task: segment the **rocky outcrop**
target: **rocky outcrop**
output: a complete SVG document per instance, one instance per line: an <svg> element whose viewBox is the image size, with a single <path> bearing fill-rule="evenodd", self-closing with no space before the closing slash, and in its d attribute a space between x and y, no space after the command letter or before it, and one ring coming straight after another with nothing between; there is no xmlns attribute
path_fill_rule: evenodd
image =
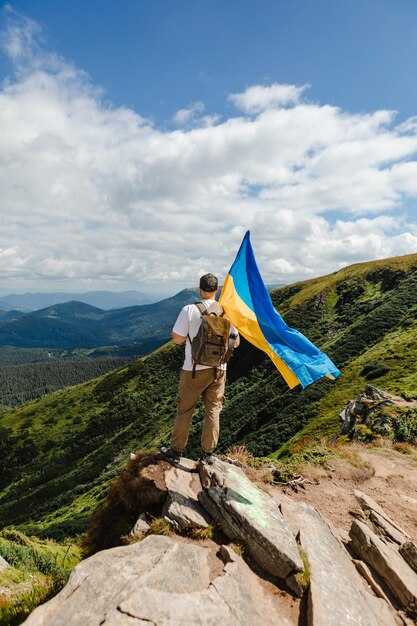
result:
<svg viewBox="0 0 417 626"><path fill-rule="evenodd" d="M308 560L310 572L309 580L308 623L317 626L338 626L349 623L365 626L393 626L395 622L394 617L384 603L368 593L348 554L330 526L318 512L306 503L297 503L281 494L275 497L305 553Z"/></svg>
<svg viewBox="0 0 417 626"><path fill-rule="evenodd" d="M408 412L410 408L415 408L417 404L415 401L407 402L403 398L391 395L373 386L368 384L362 393L355 399L347 402L338 416L342 422L338 435L347 435L351 438L365 441L369 441L378 436L389 437L394 437L397 432L396 424L398 417L402 414L403 419L407 420Z"/></svg>
<svg viewBox="0 0 417 626"><path fill-rule="evenodd" d="M303 564L293 535L281 512L273 499L254 485L239 468L216 459L212 465L200 464L200 474L204 490L199 493L199 500L230 538L243 541L252 557L267 573L285 580L303 570Z"/></svg>
<svg viewBox="0 0 417 626"><path fill-rule="evenodd" d="M417 576L412 570L394 547L385 542L379 537L367 526L358 520L354 520L350 533L354 549L359 555L382 579L398 603L400 607L412 614L417 611Z"/></svg>
<svg viewBox="0 0 417 626"><path fill-rule="evenodd" d="M181 624L197 626L221 624L233 626L272 626L277 623L275 604L264 591L256 576L239 556L227 547L222 547L216 555L211 554L209 549L160 536L151 536L138 543L101 552L81 563L74 570L66 587L52 600L45 605L38 607L24 623L28 626L89 626L157 625L172 626ZM285 625L292 623L284 618L279 623ZM212 564L213 558L219 562Z"/></svg>
<svg viewBox="0 0 417 626"><path fill-rule="evenodd" d="M409 540L406 534L384 511L372 498L359 491L355 491L355 495L365 514L365 521L355 520L352 524L350 535L354 551L369 567L368 572L373 577L375 584L381 585L381 591L391 600L394 607L402 609L409 615L417 618L417 576L415 568L415 556L417 552L415 544Z"/></svg>
<svg viewBox="0 0 417 626"><path fill-rule="evenodd" d="M150 535L150 516L142 512L131 532L141 540L131 545L104 550L85 560L76 567L67 585L55 598L35 610L25 623L29 626L99 626L146 625L162 626L193 625L269 626L273 624L319 626L389 626L411 624L417 610L417 548L410 538L371 497L360 491L354 491L362 512L355 511L350 534L334 527L310 505L292 499L273 486L268 494L250 481L241 468L216 458L211 466L183 459L177 468L159 460L142 466L146 474L146 482L131 473L137 485L145 485L147 501L154 502L149 493L150 476L157 484L158 494L167 493L159 511L180 535L168 537ZM218 533L217 542L206 539L201 546L190 539L190 529L204 529L212 521L220 526L224 534ZM228 546L228 538L243 545L245 561ZM304 597L301 605L296 595Z"/></svg>

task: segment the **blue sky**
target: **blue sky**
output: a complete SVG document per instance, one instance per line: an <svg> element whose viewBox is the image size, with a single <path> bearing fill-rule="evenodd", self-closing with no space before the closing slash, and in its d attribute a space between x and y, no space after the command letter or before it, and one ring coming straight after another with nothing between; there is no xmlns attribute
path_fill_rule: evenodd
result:
<svg viewBox="0 0 417 626"><path fill-rule="evenodd" d="M355 112L388 109L398 111L400 118L416 115L417 89L415 66L417 55L417 4L412 0L350 0L346 2L331 0L227 0L122 0L18 0L11 3L14 9L35 20L43 27L48 46L90 74L94 82L102 86L113 103L132 107L143 115L154 117L158 124L169 120L175 111L193 101L204 100L209 111L230 114L230 107L225 106L227 95L258 83L310 84L310 98ZM2 72L7 68L3 57Z"/></svg>
<svg viewBox="0 0 417 626"><path fill-rule="evenodd" d="M261 272L268 282L290 282L335 270L350 263L417 251L417 139L416 135L417 97L417 4L410 0L374 0L341 2L318 0L199 1L173 0L20 0L2 5L0 71L0 144L4 157L0 162L1 210L6 226L0 236L1 287L6 290L144 289L154 286L172 291L195 282L199 272L226 273L245 230L249 227Z"/></svg>

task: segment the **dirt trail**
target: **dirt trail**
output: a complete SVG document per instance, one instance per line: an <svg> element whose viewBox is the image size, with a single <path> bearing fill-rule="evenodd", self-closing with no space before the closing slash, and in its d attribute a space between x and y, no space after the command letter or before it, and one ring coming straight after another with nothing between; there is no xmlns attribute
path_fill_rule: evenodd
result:
<svg viewBox="0 0 417 626"><path fill-rule="evenodd" d="M412 540L417 541L417 450L413 448L413 455L403 454L391 448L377 448L369 446L351 445L349 452L351 459L356 465L344 460L331 460L324 469L315 470L321 475L315 477L319 479L318 484L306 484L306 489L300 489L297 494L287 487L283 488L287 494L296 500L307 501L335 525L348 531L353 521L349 511L359 511L359 506L353 494L354 489L359 489L372 497L409 535Z"/></svg>

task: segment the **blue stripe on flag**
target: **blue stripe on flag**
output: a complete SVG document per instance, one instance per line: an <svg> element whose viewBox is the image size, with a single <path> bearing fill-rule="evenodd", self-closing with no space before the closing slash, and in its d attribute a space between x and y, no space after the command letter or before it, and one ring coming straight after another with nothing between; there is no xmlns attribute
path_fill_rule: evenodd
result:
<svg viewBox="0 0 417 626"><path fill-rule="evenodd" d="M341 374L331 360L300 332L288 326L274 307L258 269L250 241L250 234L248 230L245 236L230 272L233 277L235 288L239 296L255 314L259 325L266 340L275 352L296 375L303 387L326 375L330 375L336 378Z"/></svg>

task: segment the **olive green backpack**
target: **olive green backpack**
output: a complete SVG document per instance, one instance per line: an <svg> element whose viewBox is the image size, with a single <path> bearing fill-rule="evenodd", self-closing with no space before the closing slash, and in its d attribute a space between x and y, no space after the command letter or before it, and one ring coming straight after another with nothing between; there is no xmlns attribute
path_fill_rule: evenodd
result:
<svg viewBox="0 0 417 626"><path fill-rule="evenodd" d="M229 360L233 352L234 341L230 337L230 321L224 317L224 310L219 316L214 313L209 313L203 303L197 301L196 305L201 315L201 324L196 335L192 340L188 337L191 344L191 349L193 365L193 378L195 374L196 365L203 365L215 368L215 371L221 365Z"/></svg>

